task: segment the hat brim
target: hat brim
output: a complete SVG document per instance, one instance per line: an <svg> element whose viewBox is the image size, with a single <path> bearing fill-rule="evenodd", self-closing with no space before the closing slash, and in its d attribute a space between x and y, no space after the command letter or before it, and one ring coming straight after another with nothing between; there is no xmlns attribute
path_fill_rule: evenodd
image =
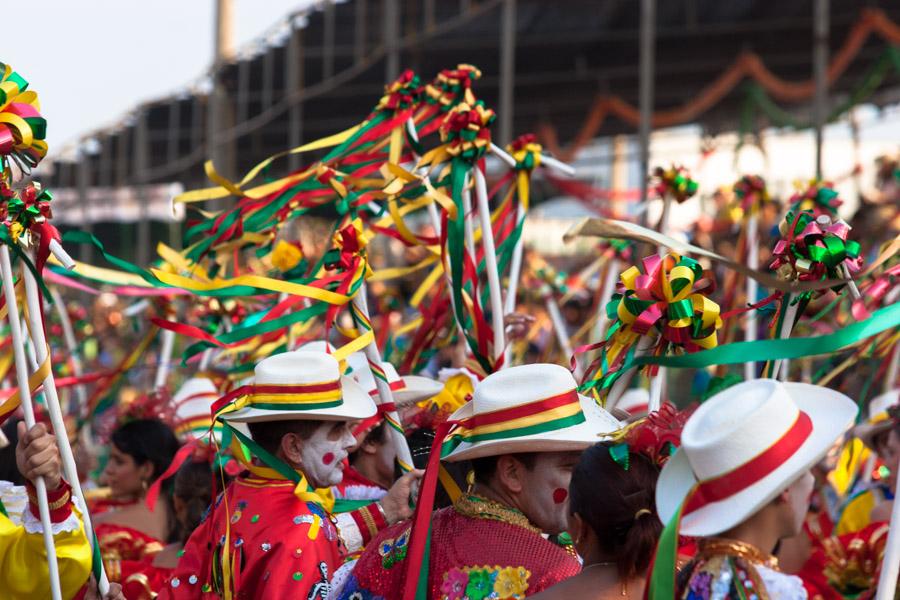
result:
<svg viewBox="0 0 900 600"><path fill-rule="evenodd" d="M412 375L402 377L406 389L393 392L394 399L396 404L401 407L406 406L431 398L440 393L443 388L441 383L423 376L416 376Z"/></svg>
<svg viewBox="0 0 900 600"><path fill-rule="evenodd" d="M584 396L579 396L583 411L586 418L585 422L555 431L505 439L481 441L473 443L463 442L442 460L453 462L484 457L515 453L534 452L581 451L603 440L609 434L621 428L621 423L601 408L591 399ZM472 416L472 402L468 402L450 416L451 420L463 419Z"/></svg>
<svg viewBox="0 0 900 600"><path fill-rule="evenodd" d="M856 415L856 407L842 394L830 389L803 383L786 382L782 384L800 410L808 414L813 424L813 430L806 442L787 460L759 481L723 500L710 503L682 517L679 533L684 536L699 537L715 535L733 528L757 512L776 497L825 456L834 443L851 425ZM663 523L667 523L672 519L690 491L697 482L685 452L680 448L665 464L658 480L656 492L657 511Z"/></svg>
<svg viewBox="0 0 900 600"><path fill-rule="evenodd" d="M353 420L370 418L378 411L374 402L356 381L349 377L341 376L341 385L343 402L339 406L327 408L308 410L265 409L249 405L234 412L225 414L219 418L227 421L244 423L286 420Z"/></svg>
<svg viewBox="0 0 900 600"><path fill-rule="evenodd" d="M887 420L876 423L863 423L854 427L853 432L854 436L860 439L868 449L875 451L873 442L875 437L891 429L893 425L892 420Z"/></svg>

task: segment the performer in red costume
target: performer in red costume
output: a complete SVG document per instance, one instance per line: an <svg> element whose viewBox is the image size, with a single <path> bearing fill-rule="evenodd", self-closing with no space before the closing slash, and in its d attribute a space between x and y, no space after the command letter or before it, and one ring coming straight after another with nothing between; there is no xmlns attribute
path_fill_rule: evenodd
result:
<svg viewBox="0 0 900 600"><path fill-rule="evenodd" d="M442 444L445 461L472 460L475 484L450 507L430 515L430 551L424 558L427 568L427 598L459 600L463 598L525 598L577 573L581 568L573 549L549 542L542 534L559 534L566 526L568 485L580 452L621 426L613 417L576 392L576 383L569 371L557 365L537 364L509 368L486 377L475 390L473 400L450 417L456 424ZM408 577L426 577L418 572L408 575L407 562L416 558L408 555L414 527L410 521L389 528L366 548L338 597L343 600L400 599ZM429 509L415 526L428 529Z"/></svg>
<svg viewBox="0 0 900 600"><path fill-rule="evenodd" d="M387 524L410 515L409 498L412 485L421 472L412 472L401 478L381 501L335 516L329 513L334 501L328 488L339 483L348 449L354 445L350 422L371 417L377 409L369 396L351 379L341 376L338 360L324 352L294 351L267 358L256 366L254 384L225 398L217 408L225 427L224 442L233 435L250 449L256 459L246 463L252 474L236 479L214 503L209 515L191 537L168 585L160 594L160 599L215 598L276 598L325 599L331 576L346 553L357 550Z"/></svg>

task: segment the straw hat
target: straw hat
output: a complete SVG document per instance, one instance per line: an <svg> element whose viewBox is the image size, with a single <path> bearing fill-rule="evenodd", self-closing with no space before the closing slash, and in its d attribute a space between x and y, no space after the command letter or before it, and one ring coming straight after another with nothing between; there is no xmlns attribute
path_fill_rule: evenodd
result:
<svg viewBox="0 0 900 600"><path fill-rule="evenodd" d="M254 374L254 381L247 394L234 401L235 410L222 414L220 418L228 421L243 422L254 422L299 419L322 420L348 420L365 419L375 414L376 408L370 397L352 378L341 375L338 361L331 355L324 352L304 351L292 351L269 357L257 364Z"/></svg>
<svg viewBox="0 0 900 600"><path fill-rule="evenodd" d="M400 408L432 397L439 393L443 388L442 384L427 377L410 375L406 376L400 376L393 365L386 361L382 361L382 365L393 394L394 402ZM347 362L351 376L373 397L378 394L376 381L364 353L356 352L347 357Z"/></svg>
<svg viewBox="0 0 900 600"><path fill-rule="evenodd" d="M887 410L900 404L900 387L888 392L880 395L872 399L869 404L868 411L868 417L866 421L856 426L853 431L854 435L858 438L868 447L873 450L872 443L874 438L881 433L890 429L892 425L892 421L889 418Z"/></svg>
<svg viewBox="0 0 900 600"><path fill-rule="evenodd" d="M453 448L442 457L450 462L511 453L582 450L602 440L603 436L620 428L620 422L590 399L578 394L576 381L568 370L558 365L548 364L531 364L510 368L491 374L476 386L472 400L451 415L450 420L460 423L448 434L446 444Z"/></svg>
<svg viewBox="0 0 900 600"><path fill-rule="evenodd" d="M202 438L212 425L211 406L219 397L218 391L213 381L205 377L194 377L185 381L172 398L172 404L174 408L174 425L175 433L182 442ZM217 427L214 432L218 437L221 433L221 427Z"/></svg>
<svg viewBox="0 0 900 600"><path fill-rule="evenodd" d="M737 384L713 396L700 406L687 422L682 432L681 447L664 466L657 484L656 499L658 512L663 522L669 522L684 501L680 533L687 536L710 536L729 530L757 512L776 497L822 458L833 444L852 423L858 411L854 402L842 394L824 387L798 383L785 383L770 379L758 379Z"/></svg>

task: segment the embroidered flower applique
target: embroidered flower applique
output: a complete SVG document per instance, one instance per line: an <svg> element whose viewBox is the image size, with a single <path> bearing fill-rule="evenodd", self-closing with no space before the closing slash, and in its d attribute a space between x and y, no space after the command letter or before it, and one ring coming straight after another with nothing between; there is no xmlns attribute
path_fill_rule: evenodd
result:
<svg viewBox="0 0 900 600"><path fill-rule="evenodd" d="M469 567L454 568L445 573L441 586L441 600L519 600L525 598L528 587L528 579L531 573L523 567L475 566Z"/></svg>

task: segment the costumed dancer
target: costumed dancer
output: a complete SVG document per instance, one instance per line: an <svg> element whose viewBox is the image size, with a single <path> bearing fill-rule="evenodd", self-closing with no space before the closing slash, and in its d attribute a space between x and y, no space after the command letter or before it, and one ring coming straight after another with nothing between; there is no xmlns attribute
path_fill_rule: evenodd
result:
<svg viewBox="0 0 900 600"><path fill-rule="evenodd" d="M663 467L657 484L656 501L661 519L667 524L658 547L648 587L649 599L749 599L807 599L807 593L799 577L781 573L773 553L779 540L799 533L806 515L814 481L810 468L818 462L853 422L857 412L856 404L844 395L824 387L757 378L728 388L704 402L684 425L680 448ZM676 576L675 568L679 535L697 538L697 554Z"/></svg>
<svg viewBox="0 0 900 600"><path fill-rule="evenodd" d="M33 481L38 477L43 477L46 484L62 594L63 598L72 598L85 584L91 572L92 554L81 516L84 509L78 505L61 473L61 461L54 437L43 424L38 424L26 431L24 423L19 423L16 463L22 475L28 480L25 487L4 485L0 502L0 580L2 584L2 596L11 600L28 600L46 596L50 587L48 578L47 557L43 541L43 527L39 516Z"/></svg>
<svg viewBox="0 0 900 600"><path fill-rule="evenodd" d="M167 544L155 553L143 552L140 557L120 561L119 565L125 594L129 600L153 600L170 579L187 540L200 523L202 516L215 496L214 488L229 477L237 474L232 467L238 467L234 461L226 462L222 475L218 471L219 464L216 460L216 449L221 440L221 427L212 425L211 408L219 395L213 382L205 377L194 377L185 381L172 398L175 432L183 444L166 470L152 484L146 494L145 502L152 512L171 511L175 521L170 520L172 531ZM162 489L164 484L171 486L171 492Z"/></svg>
<svg viewBox="0 0 900 600"><path fill-rule="evenodd" d="M138 419L123 424L114 431L111 437L109 457L102 476L109 487L110 495L106 498L99 498L90 508L94 516L95 530L100 546L100 552L109 580L121 583L129 575L128 563L150 562L176 535L176 520L170 494L163 494L164 501L156 503L153 509L144 501L150 489L171 464L179 448L179 443L171 429L159 419Z"/></svg>
<svg viewBox="0 0 900 600"><path fill-rule="evenodd" d="M514 367L488 375L476 388L472 400L452 415L439 429L429 462L414 523L407 521L389 528L367 546L337 597L343 600L418 598L524 598L576 574L581 567L571 546L554 544L541 534L558 534L566 530L566 509L571 472L583 450L600 440L603 433L619 430L620 423L587 398L579 396L572 373L558 365L534 364ZM449 462L472 460L473 486L450 507L431 513L431 509L440 456Z"/></svg>
<svg viewBox="0 0 900 600"><path fill-rule="evenodd" d="M672 404L664 404L661 409L622 431L619 440L601 442L585 451L574 471L570 485L569 524L567 531L572 535L574 546L585 563L581 573L535 596L533 600L603 599L613 597L638 598L643 596L646 577L662 527L655 506L655 490L660 468L674 451L680 438L680 431L692 411L677 412Z"/></svg>
<svg viewBox="0 0 900 600"><path fill-rule="evenodd" d="M350 428L351 422L372 417L377 410L369 395L352 379L341 375L338 359L324 352L293 351L266 358L256 365L253 386L239 389L220 400L215 409L223 423L225 440L232 436L246 446L258 462L242 461L252 474L236 478L216 500L208 516L190 538L168 586L161 591L159 599L206 598L287 598L324 599L330 588L330 579L346 554L357 551L386 525L410 515L409 498L413 482L422 472L413 471L403 476L381 501L347 513L331 515L333 500L328 487L339 484L348 450L356 444ZM244 452L233 446L238 456Z"/></svg>

